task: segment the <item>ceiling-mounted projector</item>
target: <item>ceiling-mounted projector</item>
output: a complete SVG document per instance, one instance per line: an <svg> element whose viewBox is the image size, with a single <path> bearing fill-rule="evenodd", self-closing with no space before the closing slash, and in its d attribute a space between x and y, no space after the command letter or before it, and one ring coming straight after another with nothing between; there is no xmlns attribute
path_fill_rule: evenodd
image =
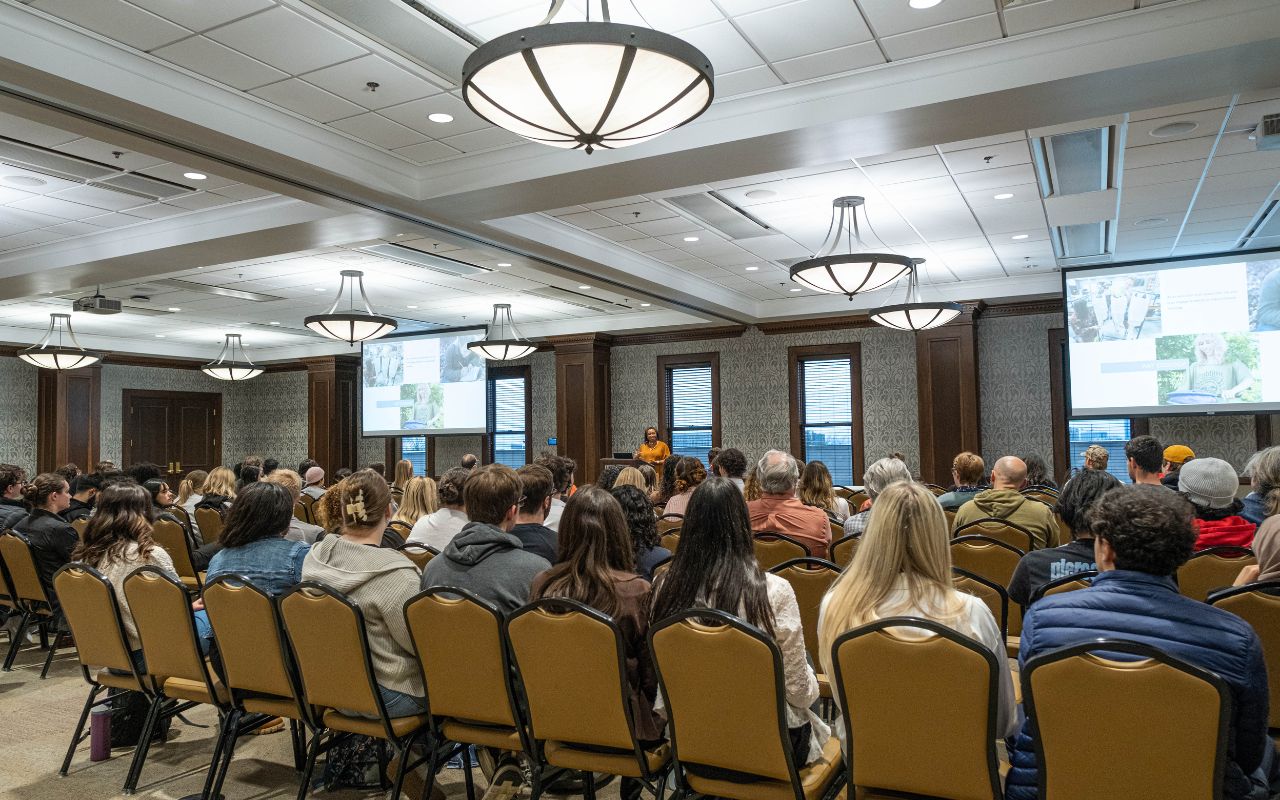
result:
<svg viewBox="0 0 1280 800"><path fill-rule="evenodd" d="M122 301L105 297L97 292L94 296L77 298L73 304L73 310L91 314L106 315L121 313L122 309Z"/></svg>

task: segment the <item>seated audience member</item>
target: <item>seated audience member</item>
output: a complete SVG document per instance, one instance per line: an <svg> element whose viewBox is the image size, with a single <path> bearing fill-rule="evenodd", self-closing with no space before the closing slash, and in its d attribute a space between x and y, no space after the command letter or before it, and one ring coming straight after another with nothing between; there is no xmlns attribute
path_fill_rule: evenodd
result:
<svg viewBox="0 0 1280 800"><path fill-rule="evenodd" d="M643 488L645 489L647 495L651 495L655 489L658 480L656 471L653 466L646 463L642 463L635 467L643 477L645 483Z"/></svg>
<svg viewBox="0 0 1280 800"><path fill-rule="evenodd" d="M178 578L169 553L154 542L152 524L153 504L148 492L142 487L130 481L106 486L98 499L96 512L90 519L83 542L77 545L70 559L96 569L113 587L135 667L145 669L136 628L124 590L124 580L141 566L155 566L174 579ZM197 611L194 615L202 649L207 652L212 633L205 612Z"/></svg>
<svg viewBox="0 0 1280 800"><path fill-rule="evenodd" d="M953 459L952 472L953 485L949 491L938 497L938 502L944 510L955 510L984 490L984 481L985 465L981 457L971 452L966 451L959 454Z"/></svg>
<svg viewBox="0 0 1280 800"><path fill-rule="evenodd" d="M94 466L94 473L101 475L118 471L115 462L108 460L98 461Z"/></svg>
<svg viewBox="0 0 1280 800"><path fill-rule="evenodd" d="M632 467L624 467L618 474L612 485L611 489L621 486L632 486L647 491L647 484L644 476L639 469Z"/></svg>
<svg viewBox="0 0 1280 800"><path fill-rule="evenodd" d="M712 470L713 474L729 479L742 490L744 483L744 477L747 467L747 460L742 451L736 448L724 448L712 464Z"/></svg>
<svg viewBox="0 0 1280 800"><path fill-rule="evenodd" d="M408 482L413 476L413 467L412 462L406 459L402 459L396 462L393 482L392 487L403 491Z"/></svg>
<svg viewBox="0 0 1280 800"><path fill-rule="evenodd" d="M52 471L60 475L71 485L77 477L83 473L77 465L73 463L68 463Z"/></svg>
<svg viewBox="0 0 1280 800"><path fill-rule="evenodd" d="M294 470L277 468L259 481L280 486L288 492L293 504L298 503L301 496L302 482L300 476ZM322 527L300 520L292 514L292 504L284 539L294 542L314 543L324 531Z"/></svg>
<svg viewBox="0 0 1280 800"><path fill-rule="evenodd" d="M596 483L598 487L608 491L612 489L619 475L623 469L623 465L611 464L603 467Z"/></svg>
<svg viewBox="0 0 1280 800"><path fill-rule="evenodd" d="M353 474L352 468L343 467L336 469L333 476L335 481L341 481Z"/></svg>
<svg viewBox="0 0 1280 800"><path fill-rule="evenodd" d="M433 512L417 520L412 527L408 541L423 544L441 552L468 522L463 500L463 487L471 471L461 467L454 467L445 472L440 478L437 489L438 508Z"/></svg>
<svg viewBox="0 0 1280 800"><path fill-rule="evenodd" d="M131 478L140 485L145 485L147 481L163 478L163 471L159 465L147 462L141 462L127 467L124 471L127 476Z"/></svg>
<svg viewBox="0 0 1280 800"><path fill-rule="evenodd" d="M1109 459L1109 451L1104 447L1098 444L1094 444L1087 447L1083 454L1084 458L1084 469L1107 470Z"/></svg>
<svg viewBox="0 0 1280 800"><path fill-rule="evenodd" d="M670 455L663 461L662 468L659 472L657 489L653 493L651 497L654 506L664 506L676 492L675 485L676 477L675 468L681 457L676 455Z"/></svg>
<svg viewBox="0 0 1280 800"><path fill-rule="evenodd" d="M1245 566L1234 585L1242 585L1255 582L1280 580L1280 446L1273 446L1260 451L1250 461L1250 472L1255 494L1259 497L1263 512L1263 518L1257 529L1252 545L1257 561L1256 565Z"/></svg>
<svg viewBox="0 0 1280 800"><path fill-rule="evenodd" d="M885 488L875 503L876 515L862 537L849 569L843 571L821 602L818 621L819 649L824 675L835 675L830 655L833 643L844 633L883 618L906 616L934 621L981 643L996 656L998 665L997 737L1010 736L1017 728L1017 708L1011 674L1007 666L1006 641L990 609L975 596L953 589L947 520L931 491L915 481L898 481ZM836 728L846 752L848 748L842 724Z"/></svg>
<svg viewBox="0 0 1280 800"><path fill-rule="evenodd" d="M1056 508L1058 513L1071 530L1072 541L1061 546L1031 551L1021 558L1008 586L1010 600L1024 606L1028 605L1031 597L1039 587L1051 581L1078 573L1096 569L1093 535L1090 529L1087 514L1091 506L1105 493L1121 485L1111 473L1095 470L1085 470L1072 477L1062 489Z"/></svg>
<svg viewBox="0 0 1280 800"><path fill-rule="evenodd" d="M365 469L372 471L385 479L385 464L382 462L371 462Z"/></svg>
<svg viewBox="0 0 1280 800"><path fill-rule="evenodd" d="M306 472L300 473L304 479L304 485L302 490L302 494L307 495L317 500L325 493L325 471L317 465L308 468Z"/></svg>
<svg viewBox="0 0 1280 800"><path fill-rule="evenodd" d="M550 509L543 524L552 530L556 530L566 502L572 491L577 463L571 458L548 453L549 457L536 462L550 470L553 476L554 487Z"/></svg>
<svg viewBox="0 0 1280 800"><path fill-rule="evenodd" d="M192 519L192 524L194 525L194 513L195 507L203 497L203 485L208 476L208 472L201 470L192 470L179 483L179 490L175 503L183 508Z"/></svg>
<svg viewBox="0 0 1280 800"><path fill-rule="evenodd" d="M874 504L879 495L893 483L912 480L911 474L904 461L892 457L880 459L872 464L863 475L863 487L868 496L869 507L850 516L843 525L845 535L862 535L869 526L874 509Z"/></svg>
<svg viewBox="0 0 1280 800"><path fill-rule="evenodd" d="M653 747L664 740L665 718L654 710L658 684L647 639L651 593L649 582L635 572L632 542L618 502L605 489L587 486L576 493L567 503L559 533L563 555L560 563L534 577L530 593L532 601L546 597L563 597L581 602L613 619L622 633L633 732L642 746ZM639 799L643 786L637 779L622 777L620 795L625 800Z"/></svg>
<svg viewBox="0 0 1280 800"><path fill-rule="evenodd" d="M22 499L27 479L27 473L22 468L11 464L0 464L0 533L11 528L18 522L27 516L29 511Z"/></svg>
<svg viewBox="0 0 1280 800"><path fill-rule="evenodd" d="M279 468L279 463L277 459L271 458L267 458L263 460L260 479L272 474L275 470Z"/></svg>
<svg viewBox="0 0 1280 800"><path fill-rule="evenodd" d="M1155 437L1148 435L1141 435L1131 438L1125 446L1128 474L1133 484L1161 485L1161 471L1163 460L1163 450Z"/></svg>
<svg viewBox="0 0 1280 800"><path fill-rule="evenodd" d="M660 540L652 507L642 489L634 486L616 485L611 493L619 503L626 521L634 551L636 572L648 580L652 580L654 568L663 561L671 556L671 552L659 544Z"/></svg>
<svg viewBox="0 0 1280 800"><path fill-rule="evenodd" d="M411 476L405 483L402 497L393 521L397 521L407 524L410 529L421 519L439 510L439 503L436 482L429 477L421 476Z"/></svg>
<svg viewBox="0 0 1280 800"><path fill-rule="evenodd" d="M1241 498L1242 508L1240 515L1248 521L1260 526L1268 514L1266 510L1265 493L1260 488L1260 484L1257 478L1257 464L1265 450L1253 454L1246 463L1241 474L1250 478L1250 491L1245 497Z"/></svg>
<svg viewBox="0 0 1280 800"><path fill-rule="evenodd" d="M460 461L460 467L467 470L473 470L478 466L479 460L476 455L468 453L463 456Z"/></svg>
<svg viewBox="0 0 1280 800"><path fill-rule="evenodd" d="M740 617L774 639L781 652L786 702L786 720L797 769L818 758L831 730L811 709L819 697L818 682L807 660L798 603L791 585L782 577L761 571L754 555L752 533L754 527L741 492L726 478L709 478L693 493L682 528L681 544L671 562L671 566L657 581L651 620L655 623L693 608L718 609ZM769 451L761 462L784 455L794 472L794 459L778 451ZM714 777L730 777L700 766L684 765ZM820 515L826 526L825 514L801 505L806 511ZM779 458L771 463L775 466L788 463Z"/></svg>
<svg viewBox="0 0 1280 800"><path fill-rule="evenodd" d="M148 491L153 503L153 520L160 519L172 522L185 528L183 520L167 509L174 504L175 494L164 479L152 479L144 483L143 487Z"/></svg>
<svg viewBox="0 0 1280 800"><path fill-rule="evenodd" d="M708 450L706 462L704 462L704 467L709 470L713 470L715 462L722 450L720 447L713 447ZM712 474L716 474L713 471Z"/></svg>
<svg viewBox="0 0 1280 800"><path fill-rule="evenodd" d="M229 510L221 538L222 549L208 563L206 582L226 573L245 577L271 596L280 595L302 580L303 563L310 547L305 541L291 541L286 538L292 516L294 495L286 486L276 480L264 480L247 487L237 498ZM281 470L276 470L269 477L277 477Z"/></svg>
<svg viewBox="0 0 1280 800"><path fill-rule="evenodd" d="M745 475L741 489L745 501L749 502L760 499L763 494L761 487L758 469L758 464L752 463Z"/></svg>
<svg viewBox="0 0 1280 800"><path fill-rule="evenodd" d="M980 493L959 508L954 521L954 528L981 519L992 518L1006 521L1028 530L1032 537L1032 549L1057 546L1059 528L1051 508L1043 502L1023 496L1020 492L1026 481L1026 468L1021 459L1007 455L997 461L990 475L991 488Z"/></svg>
<svg viewBox="0 0 1280 800"><path fill-rule="evenodd" d="M1217 674L1228 684L1233 699L1223 795L1227 800L1262 800L1268 797L1268 781L1274 778L1275 747L1267 734L1268 692L1265 663L1259 638L1249 625L1231 613L1181 595L1173 576L1192 554L1196 536L1186 502L1158 487L1122 486L1104 494L1090 510L1099 574L1091 588L1049 596L1028 609L1023 624L1019 661L1023 665L1042 653L1102 638L1138 641ZM1013 743L1006 793L1008 800L1032 800L1038 796L1038 774L1032 723L1029 719Z"/></svg>
<svg viewBox="0 0 1280 800"><path fill-rule="evenodd" d="M404 604L418 592L418 569L400 553L379 546L391 517L391 496L386 480L371 470L361 470L341 482L337 488L341 515L338 535L326 536L309 548L302 566L302 579L320 583L342 593L360 608L366 628L375 678L388 714L392 717L409 716L425 712L425 693L403 610Z"/></svg>
<svg viewBox="0 0 1280 800"><path fill-rule="evenodd" d="M1162 467L1163 475L1160 481L1168 487L1177 491L1178 487L1179 472L1182 467L1195 458L1194 452L1188 447L1184 445L1171 445L1166 447L1163 453L1163 460Z"/></svg>
<svg viewBox="0 0 1280 800"><path fill-rule="evenodd" d="M211 471L202 486L202 497L194 506L195 510L206 508L217 511L220 515L224 513L234 499L236 492L234 473L226 467L220 466Z"/></svg>
<svg viewBox="0 0 1280 800"><path fill-rule="evenodd" d="M1239 485L1238 477L1233 467L1224 460L1210 457L1192 460L1179 471L1179 493L1191 503L1195 514L1194 527L1198 535L1194 547L1196 552L1211 547L1225 545L1247 547L1251 545L1257 526L1240 516L1243 505L1235 495Z"/></svg>
<svg viewBox="0 0 1280 800"><path fill-rule="evenodd" d="M535 575L551 567L548 560L525 550L520 539L512 534L522 494L520 478L513 470L503 464L490 464L471 472L466 481L464 495L468 523L422 571L422 589L441 586L462 588L493 604L505 615L528 602L530 585Z"/></svg>
<svg viewBox="0 0 1280 800"><path fill-rule="evenodd" d="M244 488L244 487L260 480L262 473L262 469L260 466L244 464L239 471L236 487L237 491Z"/></svg>
<svg viewBox="0 0 1280 800"><path fill-rule="evenodd" d="M799 477L799 466L790 454L771 449L757 463L757 472L760 477L761 498L746 503L752 531L781 533L796 539L808 547L811 557L826 558L831 538L830 523L825 513L819 509L803 504L795 495Z"/></svg>
<svg viewBox="0 0 1280 800"><path fill-rule="evenodd" d="M60 514L69 507L71 496L66 480L58 473L41 473L26 486L23 497L31 510L27 516L13 525L14 530L23 535L29 542L39 578L47 594L53 600L52 579L55 572L71 560L72 553L80 540L75 530Z"/></svg>
<svg viewBox="0 0 1280 800"><path fill-rule="evenodd" d="M61 516L68 522L74 522L81 519L86 519L93 513L94 500L101 487L101 478L95 475L87 474L81 474L72 481L70 489L72 494L71 502Z"/></svg>
<svg viewBox="0 0 1280 800"><path fill-rule="evenodd" d="M1027 466L1028 473L1027 478L1027 485L1057 489L1057 484L1052 478L1048 465L1040 455L1032 453L1023 457L1023 461Z"/></svg>
<svg viewBox="0 0 1280 800"><path fill-rule="evenodd" d="M706 471L701 461L692 457L681 457L676 463L673 471L675 478L673 488L674 492L665 505L663 513L683 515L693 491L706 479Z"/></svg>
<svg viewBox="0 0 1280 800"><path fill-rule="evenodd" d="M824 462L815 460L808 463L802 471L797 495L802 503L822 510L832 519L842 524L850 515L849 503L846 499L835 494L831 475Z"/></svg>
<svg viewBox="0 0 1280 800"><path fill-rule="evenodd" d="M521 542L526 551L542 557L552 564L557 564L558 534L543 524L550 507L553 488L553 477L550 471L541 465L531 464L522 467L517 471L521 484L522 495L515 525L511 531Z"/></svg>

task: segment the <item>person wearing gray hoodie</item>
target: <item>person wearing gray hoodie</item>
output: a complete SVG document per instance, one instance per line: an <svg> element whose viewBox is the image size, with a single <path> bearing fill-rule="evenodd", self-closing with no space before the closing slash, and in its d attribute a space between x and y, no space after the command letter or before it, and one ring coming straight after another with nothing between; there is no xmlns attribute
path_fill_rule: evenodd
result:
<svg viewBox="0 0 1280 800"><path fill-rule="evenodd" d="M303 563L302 580L317 582L340 592L359 607L363 615L375 677L389 717L411 716L425 712L425 691L403 609L404 604L418 592L418 572L413 563L399 552L379 547L384 530L391 517L391 495L385 479L370 470L361 470L347 479L341 492L342 526L339 534L326 536L312 546Z"/></svg>
<svg viewBox="0 0 1280 800"><path fill-rule="evenodd" d="M519 476L511 468L501 464L490 464L472 472L464 484L463 495L468 522L439 555L429 562L422 573L421 588L450 587L464 589L491 603L505 615L528 603L533 577L552 566L546 559L525 550L520 539L512 533L522 493Z"/></svg>

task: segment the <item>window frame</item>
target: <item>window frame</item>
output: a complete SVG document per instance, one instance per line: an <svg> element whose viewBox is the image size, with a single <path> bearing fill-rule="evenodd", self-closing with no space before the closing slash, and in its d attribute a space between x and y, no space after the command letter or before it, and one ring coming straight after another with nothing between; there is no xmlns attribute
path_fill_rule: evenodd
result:
<svg viewBox="0 0 1280 800"><path fill-rule="evenodd" d="M803 430L803 385L800 372L802 362L810 360L828 360L832 358L848 358L850 366L851 408L851 457L853 481L856 485L865 471L864 410L862 392L862 374L861 345L857 342L788 347L790 450L797 457L807 462Z"/></svg>
<svg viewBox="0 0 1280 800"><path fill-rule="evenodd" d="M721 447L720 370L719 352L705 352L701 353L678 354L658 356L656 360L657 368L658 418L654 426L658 429L658 439L671 446L671 408L669 395L670 373L673 368L710 366L711 371L712 447ZM706 456L701 454L700 460Z"/></svg>
<svg viewBox="0 0 1280 800"><path fill-rule="evenodd" d="M486 431L484 435L484 445L485 463L495 463L496 438L495 399L495 381L518 378L524 379L524 415L525 465L531 463L533 438L532 431L532 371L529 365L492 366L487 369L486 382Z"/></svg>

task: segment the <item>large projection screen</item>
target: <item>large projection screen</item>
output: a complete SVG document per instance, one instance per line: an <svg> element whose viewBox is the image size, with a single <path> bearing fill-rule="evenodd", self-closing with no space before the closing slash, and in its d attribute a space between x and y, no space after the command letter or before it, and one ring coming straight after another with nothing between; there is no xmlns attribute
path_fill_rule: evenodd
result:
<svg viewBox="0 0 1280 800"><path fill-rule="evenodd" d="M1199 259L1068 270L1063 275L1068 341L1070 415L1074 417L1256 413L1280 410L1280 250Z"/></svg>
<svg viewBox="0 0 1280 800"><path fill-rule="evenodd" d="M483 338L485 331L481 330L456 331L387 338L365 343L362 347L362 432L364 436L412 436L428 434L484 433L486 429L486 361L467 347L468 343Z"/></svg>

